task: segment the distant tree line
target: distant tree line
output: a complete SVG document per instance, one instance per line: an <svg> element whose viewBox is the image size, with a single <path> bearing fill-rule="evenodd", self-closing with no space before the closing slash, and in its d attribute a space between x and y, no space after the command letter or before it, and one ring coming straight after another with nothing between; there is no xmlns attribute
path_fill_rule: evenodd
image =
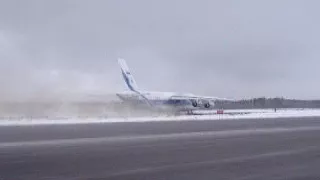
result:
<svg viewBox="0 0 320 180"><path fill-rule="evenodd" d="M216 108L231 109L244 109L273 108L320 108L320 100L305 100L287 99L280 97L272 98L261 97L257 98L240 100L235 102L221 101L217 101L215 106Z"/></svg>

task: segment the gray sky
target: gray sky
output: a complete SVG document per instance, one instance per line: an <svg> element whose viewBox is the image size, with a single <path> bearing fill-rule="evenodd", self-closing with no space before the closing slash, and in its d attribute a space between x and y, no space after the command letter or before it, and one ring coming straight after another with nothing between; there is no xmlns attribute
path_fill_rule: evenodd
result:
<svg viewBox="0 0 320 180"><path fill-rule="evenodd" d="M217 96L229 98L242 98L258 96L280 96L298 98L320 98L320 70L320 36L319 9L320 1L270 0L266 1L248 0L241 1L167 0L156 1L144 0L85 0L1 0L0 5L0 78L1 88L0 93L2 97L15 97L40 96L54 92L109 93L125 90L125 88L116 59L120 57L125 58L140 88L146 90L192 92L196 94Z"/></svg>

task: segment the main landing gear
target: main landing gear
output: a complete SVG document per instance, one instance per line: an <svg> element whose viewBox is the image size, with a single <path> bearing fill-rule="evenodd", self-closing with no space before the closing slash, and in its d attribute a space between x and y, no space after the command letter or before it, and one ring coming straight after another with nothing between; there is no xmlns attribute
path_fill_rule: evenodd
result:
<svg viewBox="0 0 320 180"><path fill-rule="evenodd" d="M193 110L187 110L187 115L194 115Z"/></svg>

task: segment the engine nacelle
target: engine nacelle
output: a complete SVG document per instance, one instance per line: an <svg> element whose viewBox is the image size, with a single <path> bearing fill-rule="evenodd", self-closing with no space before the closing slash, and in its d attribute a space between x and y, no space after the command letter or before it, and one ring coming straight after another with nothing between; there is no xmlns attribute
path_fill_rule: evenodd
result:
<svg viewBox="0 0 320 180"><path fill-rule="evenodd" d="M192 100L192 105L193 107L197 107L198 106L198 102L194 100Z"/></svg>
<svg viewBox="0 0 320 180"><path fill-rule="evenodd" d="M198 107L211 108L209 107L214 106L214 103L212 102L210 102L206 100L193 100L195 99L191 100L191 102L193 107Z"/></svg>

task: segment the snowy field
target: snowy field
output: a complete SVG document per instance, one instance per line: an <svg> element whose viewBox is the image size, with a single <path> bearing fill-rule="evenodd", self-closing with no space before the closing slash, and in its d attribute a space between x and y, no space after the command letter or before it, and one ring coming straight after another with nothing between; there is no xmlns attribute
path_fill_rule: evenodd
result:
<svg viewBox="0 0 320 180"><path fill-rule="evenodd" d="M188 121L192 120L196 121L207 120L215 120L254 119L282 118L299 117L320 117L320 109L278 109L276 112L272 109L255 109L253 110L225 110L223 114L205 114L209 112L207 112L202 115L193 115L171 116L156 116L134 117L120 117L116 118L100 117L90 118L92 117L78 117L50 118L8 118L2 117L0 121L0 126L17 126L40 125L52 125L75 124L80 124L103 123L108 123L131 122L143 122L166 121ZM213 111L212 113L217 111Z"/></svg>

